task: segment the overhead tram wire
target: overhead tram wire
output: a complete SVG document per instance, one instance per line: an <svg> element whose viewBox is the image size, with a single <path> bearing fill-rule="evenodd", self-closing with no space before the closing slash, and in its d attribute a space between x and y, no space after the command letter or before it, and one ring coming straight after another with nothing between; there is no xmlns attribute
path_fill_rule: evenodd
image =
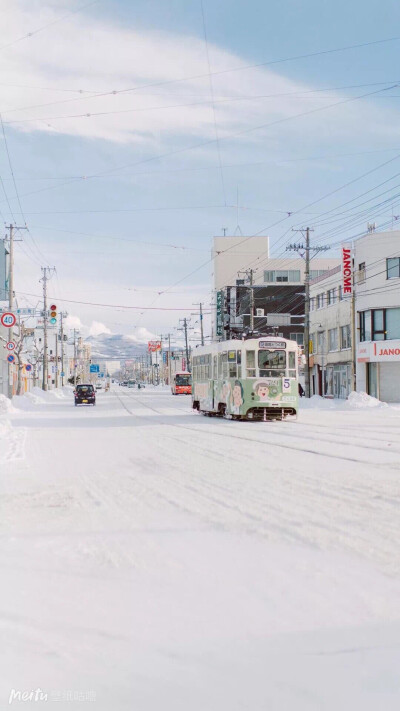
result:
<svg viewBox="0 0 400 711"><path fill-rule="evenodd" d="M354 183L369 175L379 169L389 164L400 157L400 154L353 179L326 194L303 207L302 209L306 209L311 206L327 198ZM261 228L263 229L245 238L235 245L235 249L241 244L245 243L254 237L262 234L278 224L280 224L290 218L286 217L267 227ZM205 266L213 261L214 257L212 257L197 268L181 279L178 283L181 283L194 274L199 271ZM230 251L233 247L228 247L227 249L221 250L220 254ZM300 211L295 211L290 216L300 213ZM177 284L173 284L170 288L172 288ZM233 277L234 280L236 274ZM286 232L284 236L288 233Z"/></svg>
<svg viewBox="0 0 400 711"><path fill-rule="evenodd" d="M6 152L15 192L19 207L20 213L22 217L29 235L36 249L41 257L46 261L46 258L41 251L36 242L27 225L27 223L22 207L12 165L11 158L6 135L5 131L2 117L0 112L0 119ZM14 220L15 223L15 217Z"/></svg>
<svg viewBox="0 0 400 711"><path fill-rule="evenodd" d="M225 141L238 136L263 128L267 128L298 118L322 111L357 100L380 94L400 86L398 82L386 87L357 96L352 96L333 103L326 106L318 107L296 114L276 120L272 122L242 130L233 134L213 139L198 145L207 145L219 141ZM208 104L210 102L196 102L189 104L175 104L167 106L147 107L95 112L86 112L75 114L52 116L45 116L11 120L4 123L8 124L22 124L40 121L52 121L77 118L94 118L98 116L115 115L130 113L169 109ZM184 150L190 150L190 147Z"/></svg>
<svg viewBox="0 0 400 711"><path fill-rule="evenodd" d="M302 207L301 210L294 210L291 215L281 219L265 227L240 241L239 243L235 245L235 248L245 243L254 237L261 235L276 226L283 223L293 216L297 215L318 203L355 183L400 158L400 154L397 154L396 156L363 173L357 177L345 183L326 194ZM286 231L283 236L275 243L274 248L284 238L287 233ZM254 263L254 259L247 266L242 268L248 268ZM328 210L321 214L323 215L332 212L332 210ZM229 247L222 252L230 251L233 247ZM340 206L350 203L347 201ZM264 254L266 255L268 250Z"/></svg>
<svg viewBox="0 0 400 711"><path fill-rule="evenodd" d="M372 46L374 45L392 42L400 40L400 36L396 37L377 40L336 48L300 55L293 56L247 65L243 65L229 69L212 72L210 76L217 76L267 66L319 56ZM149 88L163 86L205 78L210 75L206 73L155 82L128 88L98 92L87 98L95 98L129 93L139 91L145 88ZM81 100L78 98L55 102L51 102L43 105L54 105ZM28 37L27 35L21 39Z"/></svg>
<svg viewBox="0 0 400 711"><path fill-rule="evenodd" d="M11 41L4 45L0 46L0 51L8 48L25 39L30 38L52 26L58 23L79 12L80 12L97 3L100 0L90 0L92 1L78 8L69 12L61 17L54 20L22 36Z"/></svg>
<svg viewBox="0 0 400 711"><path fill-rule="evenodd" d="M201 13L203 26L205 45L209 79L211 100L212 106L214 127L215 131L217 152L219 165L223 197L225 206L227 202L226 191L222 163L220 141L216 115L214 91L211 71L211 67L209 55L209 51L205 18L203 0L200 0Z"/></svg>
<svg viewBox="0 0 400 711"><path fill-rule="evenodd" d="M32 191L25 193L22 197L61 188L65 186L79 181L108 176L113 173L121 170L150 162L200 148L215 143L215 139L206 140L192 145L176 149L138 161L102 171L101 172L68 180L60 184L45 187L38 190ZM388 89L383 89L377 91L346 99L328 106L322 107L281 119L279 119L269 124L264 124L242 130L221 138L220 140L229 140L248 133L302 117L318 112L322 111L376 94L381 91L385 91ZM306 206L309 207L320 201L318 200ZM390 160L395 160L397 156Z"/></svg>

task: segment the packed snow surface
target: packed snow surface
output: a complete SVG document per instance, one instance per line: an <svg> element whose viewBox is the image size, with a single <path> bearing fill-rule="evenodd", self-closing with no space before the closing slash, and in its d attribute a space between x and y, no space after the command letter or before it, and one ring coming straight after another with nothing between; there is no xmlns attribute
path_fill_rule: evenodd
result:
<svg viewBox="0 0 400 711"><path fill-rule="evenodd" d="M97 394L97 407L74 407L71 389L47 394L40 391L13 399L12 407L2 404L0 416L0 463L2 492L1 541L1 664L0 709L9 707L10 694L40 690L48 696L45 708L112 711L371 711L400 709L400 484L400 406L372 407L368 399L354 396L346 404L318 399L303 403L297 422L245 423L206 418L191 411L189 396L173 397L165 388L115 389ZM43 707L44 702L29 702L22 707Z"/></svg>

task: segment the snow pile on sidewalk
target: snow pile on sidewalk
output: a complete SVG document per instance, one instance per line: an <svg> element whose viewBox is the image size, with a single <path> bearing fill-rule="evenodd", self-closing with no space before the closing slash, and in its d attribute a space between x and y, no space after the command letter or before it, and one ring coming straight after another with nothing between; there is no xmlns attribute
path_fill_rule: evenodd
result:
<svg viewBox="0 0 400 711"><path fill-rule="evenodd" d="M318 395L314 395L308 399L304 398L300 398L300 409L340 410L359 409L382 408L386 408L391 407L386 403L381 401L371 396L364 392L353 392L348 396L347 400L342 399L324 398Z"/></svg>
<svg viewBox="0 0 400 711"><path fill-rule="evenodd" d="M45 400L32 392L27 392L22 395L14 395L12 399L13 405L16 405L18 409L25 410L29 410L38 405L45 405Z"/></svg>
<svg viewBox="0 0 400 711"><path fill-rule="evenodd" d="M309 399L305 398L300 398L299 400L301 409L322 409L327 410L336 409L336 401L332 399L324 398L318 395L312 395Z"/></svg>
<svg viewBox="0 0 400 711"><path fill-rule="evenodd" d="M38 387L33 387L31 391L32 394L40 398L43 402L48 401L53 401L56 399L63 399L70 396L69 387L67 392L63 392L67 389L63 388L58 388L45 391Z"/></svg>
<svg viewBox="0 0 400 711"><path fill-rule="evenodd" d="M3 415L17 411L15 407L13 407L11 400L4 395L0 393L0 416Z"/></svg>
<svg viewBox="0 0 400 711"><path fill-rule="evenodd" d="M347 404L352 408L360 408L383 407L388 407L388 404L377 399L371 396L364 392L351 392L347 400Z"/></svg>

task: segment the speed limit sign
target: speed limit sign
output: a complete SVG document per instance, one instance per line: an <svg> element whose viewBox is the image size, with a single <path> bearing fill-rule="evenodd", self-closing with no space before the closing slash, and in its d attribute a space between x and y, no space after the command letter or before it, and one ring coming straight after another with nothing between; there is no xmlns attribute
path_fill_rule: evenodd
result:
<svg viewBox="0 0 400 711"><path fill-rule="evenodd" d="M14 314L10 312L6 312L4 313L3 313L0 320L2 325L7 328L10 328L14 326L16 322L16 318Z"/></svg>

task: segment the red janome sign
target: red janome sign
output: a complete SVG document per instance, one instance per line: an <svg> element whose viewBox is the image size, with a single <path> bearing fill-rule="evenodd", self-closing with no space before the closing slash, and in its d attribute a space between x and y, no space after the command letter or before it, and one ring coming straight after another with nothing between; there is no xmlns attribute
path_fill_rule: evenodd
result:
<svg viewBox="0 0 400 711"><path fill-rule="evenodd" d="M351 249L349 245L342 245L342 284L343 294L352 295L352 262Z"/></svg>

